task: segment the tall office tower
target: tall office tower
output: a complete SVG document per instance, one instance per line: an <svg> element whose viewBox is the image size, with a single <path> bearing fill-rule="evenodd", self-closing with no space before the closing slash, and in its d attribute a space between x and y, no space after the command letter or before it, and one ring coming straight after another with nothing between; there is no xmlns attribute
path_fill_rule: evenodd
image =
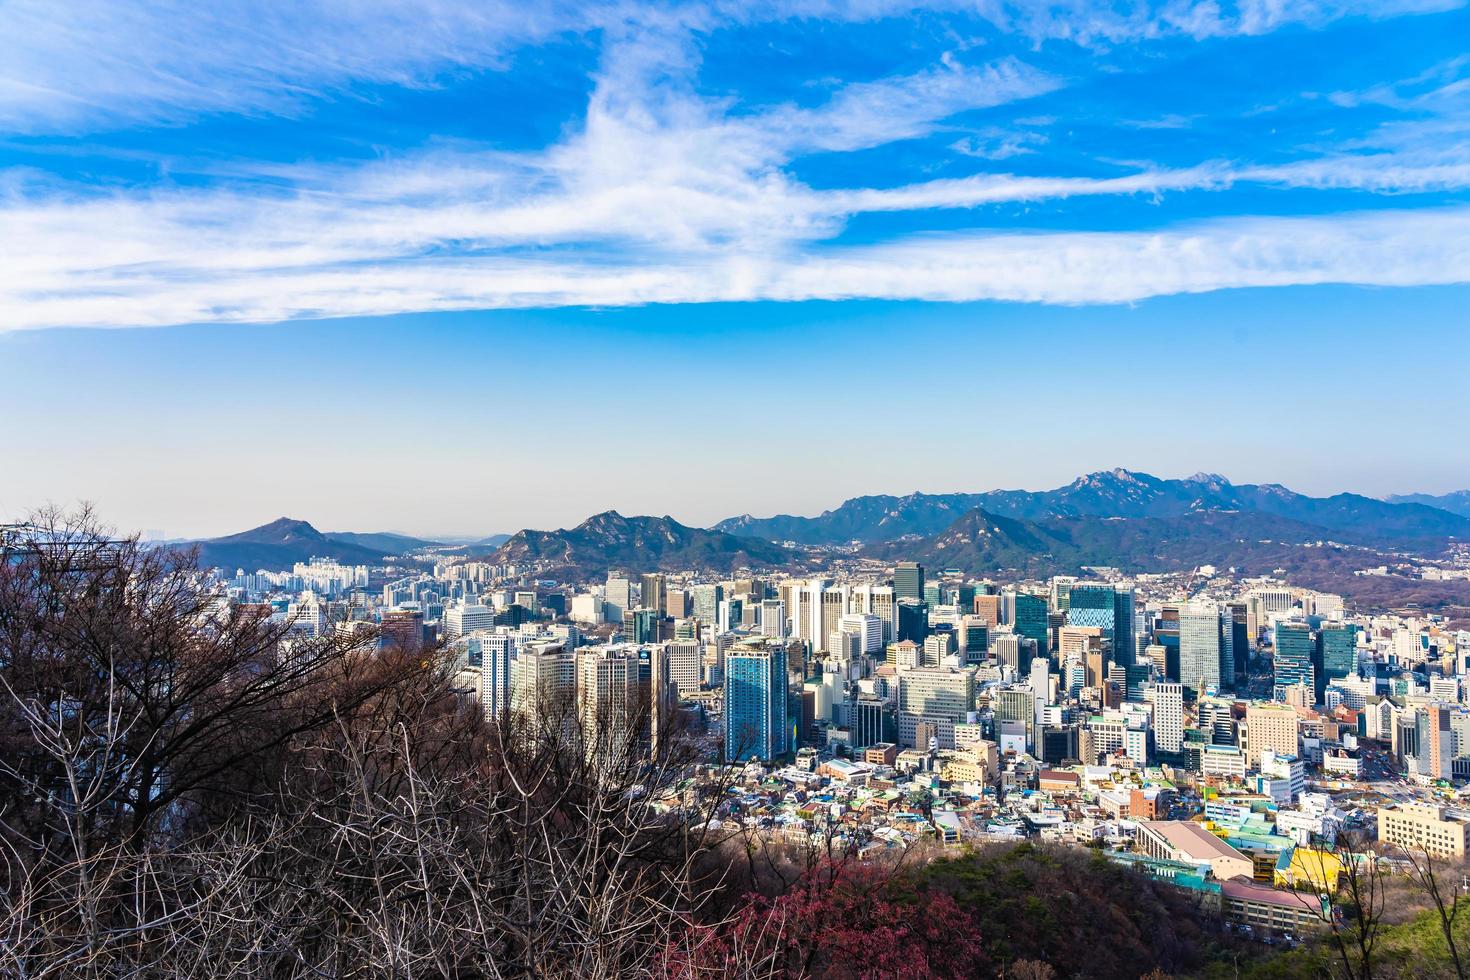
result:
<svg viewBox="0 0 1470 980"><path fill-rule="evenodd" d="M1041 596L1018 592L1012 594L1012 629L1019 635L1032 638L1036 642L1038 654L1047 655L1050 650L1050 633L1048 619L1047 600Z"/></svg>
<svg viewBox="0 0 1470 980"><path fill-rule="evenodd" d="M1110 659L1124 664L1133 663L1136 651L1134 640L1134 594L1132 590L1121 590L1105 584L1074 584L1070 590L1067 626L1083 626L1100 628L1110 647Z"/></svg>
<svg viewBox="0 0 1470 980"><path fill-rule="evenodd" d="M1044 722L1045 707L1051 703L1051 668L1050 659L1043 657L1037 657L1032 661L1029 677L1029 684L1035 700L1036 712L1036 723L1039 728Z"/></svg>
<svg viewBox="0 0 1470 980"><path fill-rule="evenodd" d="M640 606L647 608L654 609L662 616L666 611L666 593L667 589L665 576L660 573L645 573L640 576Z"/></svg>
<svg viewBox="0 0 1470 980"><path fill-rule="evenodd" d="M1058 655L1064 659L1077 655L1081 657L1091 650L1106 647L1106 640L1102 627L1064 626L1058 632Z"/></svg>
<svg viewBox="0 0 1470 980"><path fill-rule="evenodd" d="M665 593L665 602L664 611L666 616L676 619L689 617L691 608L690 595L686 590L678 589L667 589Z"/></svg>
<svg viewBox="0 0 1470 980"><path fill-rule="evenodd" d="M867 613L847 613L839 619L838 630L855 634L861 638L861 653L866 654L880 654L884 648L883 638L884 634L882 621L875 615Z"/></svg>
<svg viewBox="0 0 1470 980"><path fill-rule="evenodd" d="M1076 698L1082 689L1089 686L1088 673L1088 667L1084 660L1079 657L1066 659L1063 668L1063 680L1068 697Z"/></svg>
<svg viewBox="0 0 1470 980"><path fill-rule="evenodd" d="M1184 687L1181 683L1161 682L1152 685L1147 695L1153 706L1153 726L1156 750L1162 753L1177 755L1183 749L1184 714L1183 709Z"/></svg>
<svg viewBox="0 0 1470 980"><path fill-rule="evenodd" d="M1114 658L1120 660L1126 665L1135 663L1137 655L1138 611L1135 591L1132 589L1114 588L1115 614Z"/></svg>
<svg viewBox="0 0 1470 980"><path fill-rule="evenodd" d="M863 694L858 694L851 697L847 704L846 713L852 746L856 749L882 742L892 741L896 737L887 702L880 698ZM859 690L854 686L853 691Z"/></svg>
<svg viewBox="0 0 1470 980"><path fill-rule="evenodd" d="M1049 589L1050 605L1053 610L1064 613L1070 608L1070 591L1077 578L1073 576L1054 576L1050 581Z"/></svg>
<svg viewBox="0 0 1470 980"><path fill-rule="evenodd" d="M940 748L953 748L953 725L965 721L974 704L974 670L939 667L921 667L898 672L899 737L901 744L914 748L917 723L924 721L941 721L939 736Z"/></svg>
<svg viewBox="0 0 1470 980"><path fill-rule="evenodd" d="M1086 678L1087 686L1101 690L1105 689L1107 683L1109 663L1108 658L1108 644L1099 638L1098 642L1089 645L1082 654L1086 668Z"/></svg>
<svg viewBox="0 0 1470 980"><path fill-rule="evenodd" d="M1125 700L1139 704L1145 700L1145 690L1150 679L1151 669L1148 664L1135 664L1124 667L1124 692Z"/></svg>
<svg viewBox="0 0 1470 980"><path fill-rule="evenodd" d="M1274 633L1274 693L1278 699L1283 696L1285 688L1297 684L1304 684L1320 702L1325 689L1325 682L1319 692L1319 679L1315 664L1316 648L1310 626L1304 622L1278 621Z"/></svg>
<svg viewBox="0 0 1470 980"><path fill-rule="evenodd" d="M1273 614L1289 614L1296 603L1295 596L1291 589L1283 587L1259 587L1247 593L1247 599L1254 598L1258 600L1260 605L1260 617L1263 621Z"/></svg>
<svg viewBox="0 0 1470 980"><path fill-rule="evenodd" d="M703 584L691 587L692 613L694 617L707 624L715 624L719 603L724 599L724 591L722 586L718 584Z"/></svg>
<svg viewBox="0 0 1470 980"><path fill-rule="evenodd" d="M789 716L786 648L784 644L768 642L759 645L753 644L734 647L726 652L724 689L725 757L727 761L770 760L789 752Z"/></svg>
<svg viewBox="0 0 1470 980"><path fill-rule="evenodd" d="M827 586L820 592L820 620L813 625L817 642L813 647L814 651L820 652L827 638L838 630L842 617L847 614L848 602L848 590L846 586Z"/></svg>
<svg viewBox="0 0 1470 980"><path fill-rule="evenodd" d="M780 639L785 637L787 628L785 603L779 599L764 599L759 606L759 623L761 635L774 638Z"/></svg>
<svg viewBox="0 0 1470 980"><path fill-rule="evenodd" d="M1167 678L1167 650L1163 645L1151 644L1144 648L1144 656L1148 660L1155 675L1160 678Z"/></svg>
<svg viewBox="0 0 1470 980"><path fill-rule="evenodd" d="M909 599L899 600L897 607L897 624L896 635L899 641L906 640L921 644L928 634L927 610L923 603Z"/></svg>
<svg viewBox="0 0 1470 980"><path fill-rule="evenodd" d="M953 638L950 632L936 632L925 638L922 650L922 661L924 666L943 666L945 657L953 652Z"/></svg>
<svg viewBox="0 0 1470 980"><path fill-rule="evenodd" d="M1001 610L1001 596L992 594L980 594L975 597L973 606L974 612L981 620L992 628L1001 625L1002 621Z"/></svg>
<svg viewBox="0 0 1470 980"><path fill-rule="evenodd" d="M576 670L575 656L560 643L532 644L520 651L511 666L512 707L539 731L561 730L570 733L575 714Z"/></svg>
<svg viewBox="0 0 1470 980"><path fill-rule="evenodd" d="M1452 779L1453 741L1450 708L1443 704L1434 704L1420 707L1417 712L1416 723L1418 738L1418 772L1433 779Z"/></svg>
<svg viewBox="0 0 1470 980"><path fill-rule="evenodd" d="M1331 623L1323 625L1318 634L1318 659L1324 675L1324 688L1326 681L1345 677L1356 672L1358 667L1357 642L1357 627L1350 624Z"/></svg>
<svg viewBox="0 0 1470 980"><path fill-rule="evenodd" d="M1179 643L1180 681L1197 695L1216 692L1226 688L1222 676L1222 668L1226 655L1222 640L1222 621L1220 609L1214 602L1199 601L1188 604L1179 610Z"/></svg>
<svg viewBox="0 0 1470 980"><path fill-rule="evenodd" d="M1035 641L1028 637L1024 637L1014 633L1004 632L991 635L990 654L1002 664L1012 667L1018 676L1023 676L1029 673L1036 649Z"/></svg>
<svg viewBox="0 0 1470 980"><path fill-rule="evenodd" d="M895 570L893 584L894 595L897 600L910 599L923 603L925 599L925 581L923 568L918 562L899 562Z"/></svg>
<svg viewBox="0 0 1470 980"><path fill-rule="evenodd" d="M481 702L486 718L493 721L498 719L511 708L511 638L504 634L483 634L467 638L467 643L476 644L481 678L480 683Z"/></svg>
<svg viewBox="0 0 1470 980"><path fill-rule="evenodd" d="M1251 642L1251 635L1249 629L1247 604L1242 601L1234 601L1226 604L1223 616L1228 617L1230 626L1230 658L1235 678L1244 679L1247 673Z"/></svg>
<svg viewBox="0 0 1470 980"><path fill-rule="evenodd" d="M735 641L732 634L714 633L712 638L707 639L704 645L704 660L707 683L712 687L721 686L723 682L726 654Z"/></svg>
<svg viewBox="0 0 1470 980"><path fill-rule="evenodd" d="M1197 702L1197 726L1206 736L1209 744L1228 745L1236 745L1238 739L1237 726L1234 716L1232 702L1217 698L1204 697Z"/></svg>
<svg viewBox="0 0 1470 980"><path fill-rule="evenodd" d="M646 750L652 701L646 662L642 661L637 646L625 645L584 647L576 652L578 718L584 747L589 754L599 752L606 753L609 760L625 759L630 751L640 753Z"/></svg>
<svg viewBox="0 0 1470 980"><path fill-rule="evenodd" d="M839 629L829 636L827 644L827 652L830 657L840 661L850 661L859 659L862 655L862 637L856 633Z"/></svg>
<svg viewBox="0 0 1470 980"><path fill-rule="evenodd" d="M1026 748L1030 749L1035 745L1036 713L1033 695L1030 688L1004 688L991 692L993 710L998 729L1006 722L1024 723Z"/></svg>
<svg viewBox="0 0 1470 980"><path fill-rule="evenodd" d="M621 621L625 612L634 607L631 582L626 578L610 575L606 583L604 591L604 600L608 621L613 622Z"/></svg>
<svg viewBox="0 0 1470 980"><path fill-rule="evenodd" d="M394 609L385 611L381 614L379 623L381 640L385 645L392 645L404 650L417 650L422 648L424 640L424 617L422 611L417 609Z"/></svg>
<svg viewBox="0 0 1470 980"><path fill-rule="evenodd" d="M677 639L667 644L665 648L670 681L676 688L680 696L686 696L697 692L700 688L703 672L703 644L696 639Z"/></svg>
<svg viewBox="0 0 1470 980"><path fill-rule="evenodd" d="M743 623L743 600L736 598L727 598L720 602L717 609L715 624L718 632L730 632L739 628Z"/></svg>
<svg viewBox="0 0 1470 980"><path fill-rule="evenodd" d="M812 651L819 649L825 635L821 632L823 608L823 595L828 583L822 579L811 579L792 588L789 608L791 617L791 636L804 641Z"/></svg>
<svg viewBox="0 0 1470 980"><path fill-rule="evenodd" d="M969 664L976 664L984 662L988 656L990 628L981 617L973 615L961 616L958 632L958 650L964 663Z"/></svg>
<svg viewBox="0 0 1470 980"><path fill-rule="evenodd" d="M896 610L892 587L863 584L851 588L849 595L849 613L870 614L878 617L883 627L883 635L880 647L896 640Z"/></svg>
<svg viewBox="0 0 1470 980"><path fill-rule="evenodd" d="M645 608L627 609L623 616L623 637L625 642L638 644L659 642L659 616L656 610Z"/></svg>

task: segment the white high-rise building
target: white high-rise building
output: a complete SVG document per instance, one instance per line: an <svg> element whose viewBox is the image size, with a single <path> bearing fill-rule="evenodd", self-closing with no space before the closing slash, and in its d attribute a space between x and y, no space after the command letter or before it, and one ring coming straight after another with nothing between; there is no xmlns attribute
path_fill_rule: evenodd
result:
<svg viewBox="0 0 1470 980"><path fill-rule="evenodd" d="M882 620L876 615L869 613L848 613L840 618L838 627L840 631L860 636L861 650L862 654L875 654L882 653L884 649L884 633Z"/></svg>
<svg viewBox="0 0 1470 980"><path fill-rule="evenodd" d="M509 709L511 702L511 641L508 635L487 632L481 635L468 637L466 641L476 651L480 666L480 699L486 718L493 720L500 718Z"/></svg>
<svg viewBox="0 0 1470 980"><path fill-rule="evenodd" d="M759 625L761 635L773 638L780 639L785 637L787 628L785 603L778 599L766 599L761 602L759 608L760 612Z"/></svg>
<svg viewBox="0 0 1470 980"><path fill-rule="evenodd" d="M1224 649L1220 606L1213 602L1191 602L1179 609L1179 674L1181 682L1201 695L1221 689Z"/></svg>
<svg viewBox="0 0 1470 980"><path fill-rule="evenodd" d="M632 582L625 578L610 576L607 581L604 591L605 613L608 622L621 622L623 616L626 611L635 607L632 594Z"/></svg>
<svg viewBox="0 0 1470 980"><path fill-rule="evenodd" d="M669 668L670 680L681 696L692 694L699 690L704 666L704 645L696 639L671 641L665 647Z"/></svg>
<svg viewBox="0 0 1470 980"><path fill-rule="evenodd" d="M577 711L585 747L589 753L601 750L614 759L629 749L630 742L643 738L652 705L648 684L644 682L640 668L639 648L631 643L609 646L586 647L577 651L576 660Z"/></svg>
<svg viewBox="0 0 1470 980"><path fill-rule="evenodd" d="M576 662L573 654L558 643L532 643L520 650L511 666L512 706L535 724L570 729L575 701L576 679Z"/></svg>
<svg viewBox="0 0 1470 980"><path fill-rule="evenodd" d="M604 603L603 599L595 595L589 594L580 594L573 597L571 604L570 617L573 621L590 625L599 625L605 622Z"/></svg>
<svg viewBox="0 0 1470 980"><path fill-rule="evenodd" d="M323 635L326 630L326 608L312 591L301 592L299 599L288 605L286 615L292 633L306 636L317 637Z"/></svg>
<svg viewBox="0 0 1470 980"><path fill-rule="evenodd" d="M478 630L487 630L494 627L495 611L486 605L459 603L446 609L443 615L443 630L446 640L454 640Z"/></svg>
<svg viewBox="0 0 1470 980"><path fill-rule="evenodd" d="M897 606L894 600L892 587L869 584L854 586L849 593L848 612L858 614L870 614L878 617L882 626L883 633L879 650L896 639L897 615Z"/></svg>
<svg viewBox="0 0 1470 980"><path fill-rule="evenodd" d="M1030 686L1035 700L1036 716L1036 723L1038 727L1044 724L1045 709L1051 702L1050 661L1048 657L1039 656L1032 660L1030 671Z"/></svg>
<svg viewBox="0 0 1470 980"><path fill-rule="evenodd" d="M1181 683L1155 683L1145 695L1153 706L1153 724L1155 744L1158 751L1175 755L1182 750L1184 727L1183 696L1184 689Z"/></svg>

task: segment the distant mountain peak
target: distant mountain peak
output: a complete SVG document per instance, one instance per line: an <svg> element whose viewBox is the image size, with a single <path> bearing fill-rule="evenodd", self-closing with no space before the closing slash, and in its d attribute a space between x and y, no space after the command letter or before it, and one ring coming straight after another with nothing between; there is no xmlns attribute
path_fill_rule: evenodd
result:
<svg viewBox="0 0 1470 980"><path fill-rule="evenodd" d="M1185 482L1209 485L1213 487L1222 487L1231 486L1230 481L1225 477L1217 473L1201 471L1194 474L1186 478Z"/></svg>
<svg viewBox="0 0 1470 980"><path fill-rule="evenodd" d="M1149 485L1158 483L1160 479L1150 474L1137 471L1132 471L1122 467L1117 467L1110 470L1092 472L1078 478L1069 486L1073 488L1095 487L1117 485Z"/></svg>
<svg viewBox="0 0 1470 980"><path fill-rule="evenodd" d="M495 562L514 564L540 563L586 573L600 573L611 567L668 570L734 569L745 567L778 567L792 564L797 556L786 548L753 537L732 535L723 531L687 527L670 516L626 516L611 510L593 515L574 528L555 531L521 530L498 548L491 557Z"/></svg>

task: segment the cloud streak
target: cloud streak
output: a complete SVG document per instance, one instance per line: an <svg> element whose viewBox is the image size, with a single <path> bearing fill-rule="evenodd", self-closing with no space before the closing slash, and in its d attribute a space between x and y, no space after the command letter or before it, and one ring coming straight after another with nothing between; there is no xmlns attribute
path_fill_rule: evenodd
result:
<svg viewBox="0 0 1470 980"><path fill-rule="evenodd" d="M376 4L366 13L327 0L298 10L271 7L238 46L211 50L203 41L239 18L230 8L164 7L180 21L145 71L97 32L138 39L159 29L157 10L108 5L57 29L47 6L21 0L4 11L40 39L0 72L0 120L60 125L133 97L138 116L247 107L271 112L328 87L363 79L432 86L445 70L495 64L517 45L558 33L601 29L603 47L584 115L542 150L514 152L474 147L410 152L367 164L274 166L260 183L239 174L199 187L94 188L13 172L0 178L0 330L268 320L474 308L857 298L1113 303L1178 292L1324 282L1412 285L1465 281L1466 211L1445 207L1208 222L1146 218L1161 231L1118 230L1029 234L985 228L986 208L1110 198L1151 205L1168 195L1218 194L1241 188L1402 195L1470 189L1470 146L1434 134L1465 119L1465 60L1457 58L1399 82L1333 98L1403 112L1412 134L1388 128L1282 164L1216 159L1185 165L1107 166L1104 176L985 173L873 186L817 186L796 176L802 162L935 137L969 166L975 154L1003 159L1023 151L1000 127L955 121L1057 93L1073 81L1019 56L961 45L893 75L819 84L801 100L752 105L698 88L702 34L733 20L817 17L821 4L536 7ZM1214 4L981 4L980 16L1023 32L1082 41L1166 34L1246 34L1390 9L1383 4L1270 1L1220 9ZM859 218L904 213L916 228L926 212L966 210L981 227L967 232L870 234L862 247L841 243ZM878 2L845 7L841 16L863 20L893 13ZM434 22L401 45L385 45L426 15ZM74 48L97 45L97 63L79 64ZM1408 13L1440 5L1409 1L1391 9ZM953 140L968 131L994 145ZM1051 136L1030 132L1029 143L1052 145Z"/></svg>
<svg viewBox="0 0 1470 980"><path fill-rule="evenodd" d="M720 253L658 261L500 255L477 259L427 257L415 263L356 262L213 268L204 277L150 264L120 265L64 288L14 289L0 293L0 312L9 328L274 321L292 318L451 310L768 300L916 299L949 302L991 300L1060 304L1125 303L1156 296L1234 288L1342 283L1375 286L1419 286L1470 282L1470 208L1407 211L1391 210L1311 218L1240 218L1190 224L1157 232L1021 233L928 235L879 245L794 251L778 257L757 253Z"/></svg>

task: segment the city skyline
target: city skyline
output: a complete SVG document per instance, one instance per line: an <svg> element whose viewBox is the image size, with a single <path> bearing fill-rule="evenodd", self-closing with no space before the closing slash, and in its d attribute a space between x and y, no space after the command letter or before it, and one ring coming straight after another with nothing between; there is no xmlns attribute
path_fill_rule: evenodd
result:
<svg viewBox="0 0 1470 980"><path fill-rule="evenodd" d="M1470 464L1464 427L1470 335L1470 0L68 0L0 0L0 699L3 970L7 976L852 978L1464 977L1470 861Z"/></svg>

